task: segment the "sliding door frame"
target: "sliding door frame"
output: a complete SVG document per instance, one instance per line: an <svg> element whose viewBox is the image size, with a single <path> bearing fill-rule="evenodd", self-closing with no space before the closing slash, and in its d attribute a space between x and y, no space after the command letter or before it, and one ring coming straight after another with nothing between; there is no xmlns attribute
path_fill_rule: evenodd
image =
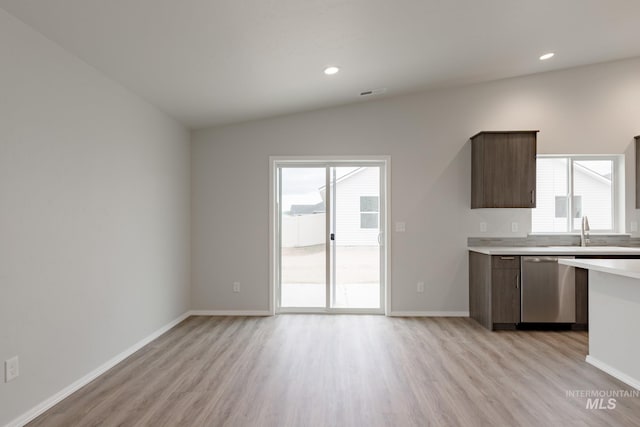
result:
<svg viewBox="0 0 640 427"><path fill-rule="evenodd" d="M391 300L391 268L390 264L391 242L390 234L391 218L390 202L391 198L391 156L270 156L269 161L269 299L269 310L272 315L283 313L317 313L338 314L342 313L357 314L390 314ZM277 202L281 200L280 187L280 167L303 167L308 166L340 167L342 163L346 166L379 166L381 170L381 177L380 220L384 227L384 231L380 239L380 258L382 273L380 277L381 296L384 302L380 309L336 308L280 308L278 284L280 283L280 220L279 207ZM330 231L330 212L332 201L328 201L327 209L326 232ZM327 263L331 256L331 241L326 239ZM327 306L330 307L330 292L326 292ZM326 173L327 179L326 185L329 189L331 177Z"/></svg>

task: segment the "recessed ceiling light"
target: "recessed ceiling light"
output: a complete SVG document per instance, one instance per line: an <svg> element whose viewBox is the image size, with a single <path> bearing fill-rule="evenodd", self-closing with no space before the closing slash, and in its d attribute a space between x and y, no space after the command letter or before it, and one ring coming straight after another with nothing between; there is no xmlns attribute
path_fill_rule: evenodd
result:
<svg viewBox="0 0 640 427"><path fill-rule="evenodd" d="M544 54L538 58L541 60L546 60L552 58L555 54L553 52L549 52L549 53Z"/></svg>
<svg viewBox="0 0 640 427"><path fill-rule="evenodd" d="M339 67L335 66L330 66L324 69L324 73L327 75L333 75L339 72L340 71Z"/></svg>

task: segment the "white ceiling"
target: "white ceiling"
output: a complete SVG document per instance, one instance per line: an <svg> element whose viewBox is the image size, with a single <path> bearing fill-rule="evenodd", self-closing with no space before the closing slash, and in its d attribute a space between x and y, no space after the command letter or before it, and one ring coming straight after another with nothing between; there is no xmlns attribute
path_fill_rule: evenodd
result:
<svg viewBox="0 0 640 427"><path fill-rule="evenodd" d="M386 96L418 90L496 79L630 57L640 56L639 26L640 1L633 0L0 0L0 6L57 43L190 127L198 128L365 100L358 93L369 89L388 88ZM326 65L340 65L342 72L329 78L321 72ZM553 59L542 63L538 57L549 50L557 53Z"/></svg>

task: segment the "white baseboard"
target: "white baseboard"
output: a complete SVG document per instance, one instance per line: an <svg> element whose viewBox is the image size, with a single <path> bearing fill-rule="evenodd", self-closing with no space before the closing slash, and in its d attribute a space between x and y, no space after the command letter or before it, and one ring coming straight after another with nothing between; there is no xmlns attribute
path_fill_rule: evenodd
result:
<svg viewBox="0 0 640 427"><path fill-rule="evenodd" d="M242 310L193 310L188 313L191 316L272 316L271 312L267 310L248 310L250 311Z"/></svg>
<svg viewBox="0 0 640 427"><path fill-rule="evenodd" d="M586 358L586 362L603 371L617 379L638 390L640 390L640 380L633 378L628 375L593 357L587 354Z"/></svg>
<svg viewBox="0 0 640 427"><path fill-rule="evenodd" d="M469 317L469 311L393 311L389 313L389 316L394 317Z"/></svg>
<svg viewBox="0 0 640 427"><path fill-rule="evenodd" d="M191 312L186 312L166 325L155 331L151 334L120 353L90 372L47 399L11 421L4 427L21 427L28 423L73 393L89 383L137 351L174 327L190 316Z"/></svg>

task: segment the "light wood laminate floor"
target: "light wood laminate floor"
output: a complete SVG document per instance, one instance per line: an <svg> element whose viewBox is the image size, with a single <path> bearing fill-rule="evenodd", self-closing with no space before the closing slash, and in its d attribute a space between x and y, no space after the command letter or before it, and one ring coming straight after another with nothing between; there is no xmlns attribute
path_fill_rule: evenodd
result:
<svg viewBox="0 0 640 427"><path fill-rule="evenodd" d="M389 318L381 316L310 315L283 315L268 318L191 317L114 368L33 421L31 426L432 426L640 426L640 398L618 398L615 409L586 409L587 398L567 397L567 390L633 390L583 361L588 349L588 336L585 332L487 331L468 318Z"/></svg>

